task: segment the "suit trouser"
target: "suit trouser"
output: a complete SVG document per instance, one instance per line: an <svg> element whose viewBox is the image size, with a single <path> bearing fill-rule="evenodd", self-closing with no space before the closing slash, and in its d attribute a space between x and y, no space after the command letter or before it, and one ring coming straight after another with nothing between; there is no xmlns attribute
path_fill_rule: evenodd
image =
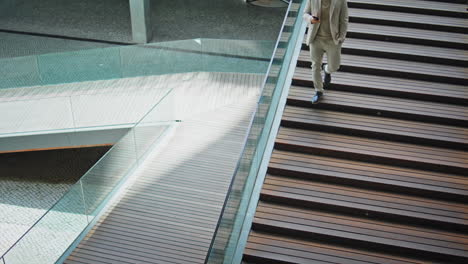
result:
<svg viewBox="0 0 468 264"><path fill-rule="evenodd" d="M324 53L328 54L327 55L327 64L324 70L328 73L336 72L340 68L341 55L341 44L335 44L333 39L323 38L317 36L314 40L310 45L310 53L312 64L312 74L314 86L316 91L323 91L323 83L321 73L321 67Z"/></svg>

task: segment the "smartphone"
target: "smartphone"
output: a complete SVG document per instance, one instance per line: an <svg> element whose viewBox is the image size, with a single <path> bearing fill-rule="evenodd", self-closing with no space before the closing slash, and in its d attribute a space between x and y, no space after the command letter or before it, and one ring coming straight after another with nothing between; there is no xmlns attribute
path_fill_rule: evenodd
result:
<svg viewBox="0 0 468 264"><path fill-rule="evenodd" d="M311 16L314 18L312 19L318 20L320 19L316 16Z"/></svg>

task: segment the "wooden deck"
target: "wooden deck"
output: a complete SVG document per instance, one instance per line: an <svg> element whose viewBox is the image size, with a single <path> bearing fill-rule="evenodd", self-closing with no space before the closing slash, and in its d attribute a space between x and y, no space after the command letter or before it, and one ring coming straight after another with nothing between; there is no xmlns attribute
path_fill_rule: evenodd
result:
<svg viewBox="0 0 468 264"><path fill-rule="evenodd" d="M245 263L468 263L468 151L468 85L466 28L467 24L466 1L380 0L348 0L351 16L348 38L343 47L342 67L338 73L332 75L332 85L319 105L309 103L313 93L308 48L304 44L300 54L267 173L243 259Z"/></svg>
<svg viewBox="0 0 468 264"><path fill-rule="evenodd" d="M120 194L120 198L108 209L93 228L63 263L69 264L144 263L204 263L234 171L241 153L248 126L257 101L257 95L263 79L263 75L227 73L206 73L204 81L198 82L193 77L191 83L174 89L175 96L172 105L175 118L181 121L168 141L149 155L132 177L134 183ZM215 78L212 82L212 74Z"/></svg>

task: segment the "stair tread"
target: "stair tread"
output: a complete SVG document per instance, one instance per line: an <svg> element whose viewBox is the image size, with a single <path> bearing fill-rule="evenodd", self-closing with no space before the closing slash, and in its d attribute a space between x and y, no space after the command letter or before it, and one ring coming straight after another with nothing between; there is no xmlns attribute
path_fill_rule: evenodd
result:
<svg viewBox="0 0 468 264"><path fill-rule="evenodd" d="M468 184L463 176L414 169L410 169L387 165L379 165L370 163L333 158L310 154L278 150L276 149L272 154L269 165L269 172L274 169L293 171L304 174L321 175L331 176L343 179L355 179L364 182L373 182L387 184L395 186L406 186L418 189L425 189L468 196Z"/></svg>
<svg viewBox="0 0 468 264"><path fill-rule="evenodd" d="M464 250L468 244L468 236L459 234L446 232L439 232L416 227L400 225L367 219L364 217L356 217L344 216L331 213L326 213L310 209L298 209L285 205L272 204L267 202L260 202L255 216L254 223L262 223L272 225L282 225L283 227L312 232L318 232L334 236L341 236L353 239L395 246L460 256L468 256L468 252Z"/></svg>
<svg viewBox="0 0 468 264"><path fill-rule="evenodd" d="M411 74L420 74L443 77L462 79L464 83L468 83L468 71L465 67L449 66L443 65L445 66L434 67L434 64L429 63L408 61L395 59L379 58L375 58L369 59L369 57L345 54L342 54L341 59L341 66L344 67L348 66L355 67L375 69L387 71L394 71ZM310 65L310 53L306 50L301 50L298 61Z"/></svg>
<svg viewBox="0 0 468 264"><path fill-rule="evenodd" d="M394 159L404 159L409 161L457 167L463 170L468 170L468 156L466 152L440 148L432 147L427 147L414 144L404 143L398 143L389 141L374 139L361 138L353 136L347 136L321 132L281 127L277 137L276 144L282 144L316 148L349 153L353 153L365 155L370 155L374 157Z"/></svg>
<svg viewBox="0 0 468 264"><path fill-rule="evenodd" d="M253 250L250 248L245 248L244 251L243 259L250 262L241 262L251 264L256 263L281 263L308 264L312 263L317 264L328 264L331 262L327 260L331 258L321 255L314 255L309 252L305 252L294 250L289 250L281 247L279 248L272 249L259 246L257 249ZM268 260L268 262L265 261Z"/></svg>
<svg viewBox="0 0 468 264"><path fill-rule="evenodd" d="M452 27L457 27L465 29L468 27L468 24L464 18L447 17L430 15L422 14L414 14L398 12L390 11L373 10L369 9L349 8L349 12L350 20L354 17L359 17L375 19L390 21L394 21L406 23L416 23L421 24L428 25Z"/></svg>
<svg viewBox="0 0 468 264"><path fill-rule="evenodd" d="M446 59L458 60L466 62L468 61L468 55L465 50L448 48L437 47L421 45L412 44L398 43L386 41L373 40L369 40L354 38L347 38L343 45L343 53L346 53L346 49L357 49L376 52L384 52L393 53L401 55L414 55L437 58Z"/></svg>
<svg viewBox="0 0 468 264"><path fill-rule="evenodd" d="M351 248L334 245L333 246L321 243L283 235L271 235L253 230L252 230L250 234L248 242L246 246L247 251L246 254L255 256L261 254L278 256L279 250L287 250L284 255L290 256L298 255L290 252L297 251L306 252L310 253L300 259L305 261L302 263L316 263L315 261L324 259L325 261L335 263L378 263L385 264L408 263L415 263L413 259L401 258L392 255L382 254Z"/></svg>
<svg viewBox="0 0 468 264"><path fill-rule="evenodd" d="M439 83L415 80L410 80L402 78L378 76L366 74L343 72L338 71L332 75L332 84L337 84L342 86L349 85L364 87L381 90L389 90L401 92L419 93L422 94L438 96L443 96L468 99L468 91L465 86L452 84L443 84L443 88ZM310 68L302 67L297 67L293 79L298 80L312 82L312 74Z"/></svg>
<svg viewBox="0 0 468 264"><path fill-rule="evenodd" d="M416 8L424 10L428 9L429 10L435 10L448 11L455 12L466 13L466 5L462 4L455 3L439 2L433 1L411 0L387 0L383 1L369 0L348 0L348 3L362 3L378 5L396 6L401 7L405 7Z"/></svg>
<svg viewBox="0 0 468 264"><path fill-rule="evenodd" d="M346 54L346 49L356 49L375 52L383 52L394 53L400 55L414 55L444 59L449 59L462 61L467 62L468 60L468 55L466 51L461 49L446 48L413 44L399 43L387 41L375 40L369 40L350 37L346 39L343 45L343 54ZM303 44L307 43L306 42L306 38L303 39Z"/></svg>
<svg viewBox="0 0 468 264"><path fill-rule="evenodd" d="M408 114L415 114L423 116L441 117L466 122L468 114L468 107L447 104L427 102L409 99L405 99L383 96L367 95L338 91L326 91L326 94L321 102L322 106L326 104L331 104L363 108L374 109L377 111L389 111ZM304 101L308 102L315 92L311 88L299 86L291 86L288 98L300 101Z"/></svg>
<svg viewBox="0 0 468 264"><path fill-rule="evenodd" d="M386 37L386 36L401 37L409 38L414 39L421 39L429 41L435 40L455 43L462 44L466 45L467 39L468 37L464 34L460 33L446 32L437 32L437 38L434 38L434 31L430 30L423 29L405 28L392 26L382 25L373 25L362 23L349 23L348 35L352 35L354 33L365 33L378 35Z"/></svg>
<svg viewBox="0 0 468 264"><path fill-rule="evenodd" d="M352 207L361 208L374 208L374 210L383 211L390 213L410 215L416 216L420 218L433 218L441 221L450 222L468 225L468 217L465 213L468 208L468 206L460 203L449 202L414 196L389 192L379 191L339 185L335 184L314 182L307 180L290 178L273 175L268 175L264 183L264 187L262 192L281 193L280 195L292 195L306 199L318 199L333 200L333 203L342 203Z"/></svg>
<svg viewBox="0 0 468 264"><path fill-rule="evenodd" d="M399 43L384 41L372 40L368 40L353 38L348 38L343 45L344 48L364 49L372 51L388 52L400 54L413 55L417 55L431 57L450 59L465 61L468 61L468 55L466 51L458 49L436 47L412 44Z"/></svg>
<svg viewBox="0 0 468 264"><path fill-rule="evenodd" d="M468 244L468 236L451 232L434 230L400 224L390 223L379 220L366 219L365 217L346 216L333 213L322 212L307 208L297 208L282 204L277 204L260 201L257 212L262 213L264 216L269 214L273 215L286 216L299 219L297 222L302 222L314 221L344 226L341 229L349 228L350 230L355 229L356 233L366 234L371 235L373 232L376 236L389 238L397 236L407 242L422 243L424 244L461 250ZM260 215L255 215L259 217Z"/></svg>
<svg viewBox="0 0 468 264"><path fill-rule="evenodd" d="M412 121L408 121L392 118L386 118L347 113L317 109L292 106L287 105L283 114L282 120L286 121L295 122L302 124L318 124L350 129L395 135L399 135L417 138L431 139L462 144L468 144L468 128L430 124L422 122Z"/></svg>

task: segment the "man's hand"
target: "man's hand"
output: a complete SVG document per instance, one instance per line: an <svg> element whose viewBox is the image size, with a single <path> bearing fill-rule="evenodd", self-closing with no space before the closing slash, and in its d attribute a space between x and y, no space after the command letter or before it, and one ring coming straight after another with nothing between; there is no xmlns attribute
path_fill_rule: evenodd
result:
<svg viewBox="0 0 468 264"><path fill-rule="evenodd" d="M311 24L315 24L320 22L319 18L314 16L313 15L311 21L310 19Z"/></svg>
<svg viewBox="0 0 468 264"><path fill-rule="evenodd" d="M343 44L345 40L345 37L340 37L338 34L337 39L339 44Z"/></svg>

